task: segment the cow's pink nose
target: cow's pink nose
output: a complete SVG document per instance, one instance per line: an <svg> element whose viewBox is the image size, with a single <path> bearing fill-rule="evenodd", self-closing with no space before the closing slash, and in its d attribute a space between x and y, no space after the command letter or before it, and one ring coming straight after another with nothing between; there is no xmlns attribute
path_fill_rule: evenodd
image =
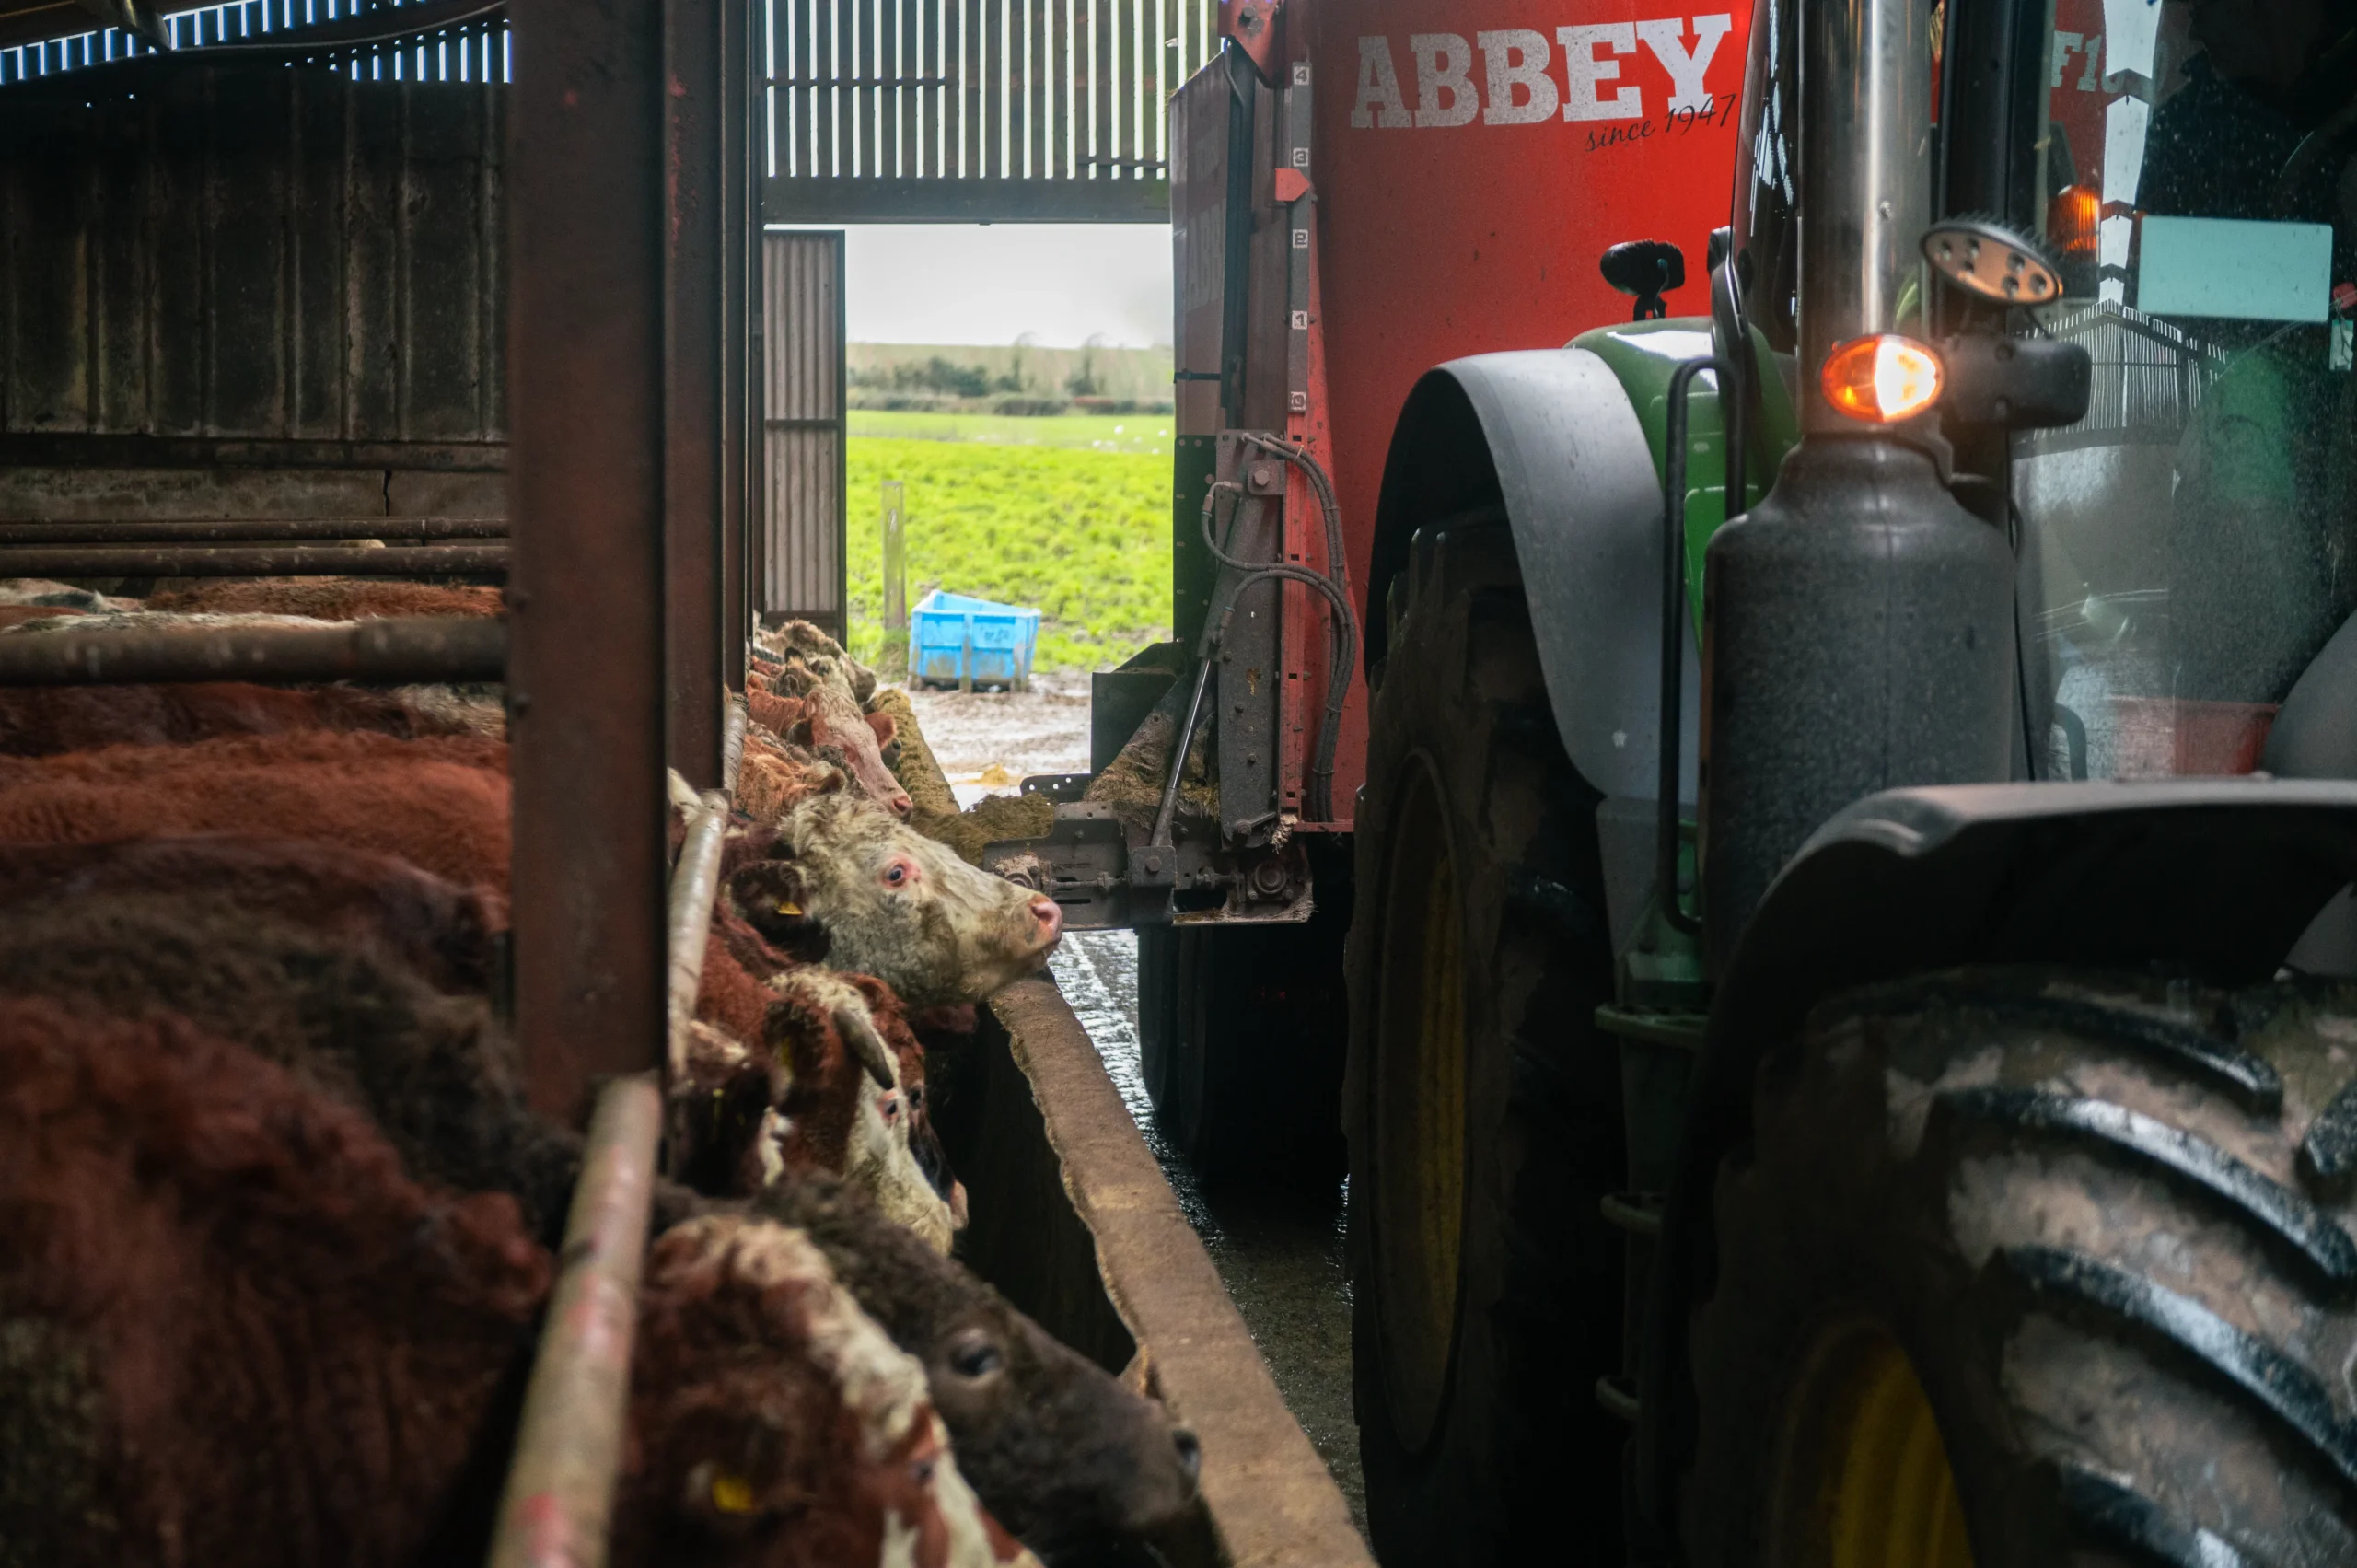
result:
<svg viewBox="0 0 2357 1568"><path fill-rule="evenodd" d="M905 819L911 815L913 807L912 798L903 791L891 796L888 802L888 808L897 816Z"/></svg>
<svg viewBox="0 0 2357 1568"><path fill-rule="evenodd" d="M1062 920L1061 909L1054 901L1044 897L1033 900L1028 907L1030 914L1038 928L1038 939L1040 946L1044 947L1056 941L1060 934Z"/></svg>

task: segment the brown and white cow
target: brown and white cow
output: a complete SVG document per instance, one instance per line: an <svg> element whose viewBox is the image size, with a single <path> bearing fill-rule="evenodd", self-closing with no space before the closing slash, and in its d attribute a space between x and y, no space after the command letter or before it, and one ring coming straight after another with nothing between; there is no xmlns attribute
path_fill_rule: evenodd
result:
<svg viewBox="0 0 2357 1568"><path fill-rule="evenodd" d="M952 1291L925 1271L924 1248L905 1231L877 1236L855 1196L827 1183L804 1181L769 1190L754 1202L755 1212L797 1227L827 1252L839 1276L888 1334L924 1363L934 1399L961 1454L961 1467L993 1514L1030 1546L1051 1559L1106 1541L1154 1535L1179 1518L1193 1503L1201 1455L1198 1440L1155 1400L1105 1398L1105 1374L1015 1310L985 1284ZM1020 1427L1036 1447L991 1437Z"/></svg>
<svg viewBox="0 0 2357 1568"><path fill-rule="evenodd" d="M204 896L117 895L13 905L0 912L0 996L44 1000L85 1018L174 1019L180 1031L160 1038L176 1050L189 1037L233 1043L371 1121L407 1179L437 1191L504 1193L520 1206L520 1233L539 1248L555 1245L580 1167L579 1139L534 1117L517 1090L512 1051L481 999L438 996L368 941L351 947L240 907L227 883ZM794 1175L760 1196L768 1216L814 1228L843 1283L925 1369L964 1464L983 1477L985 1502L1046 1539L1109 1527L1148 1529L1186 1501L1189 1446L1175 1436L1160 1410L1067 1351L962 1268L878 1213L871 1197L831 1177ZM0 1063L0 1302L6 1302L7 1249L25 1233L9 1225L5 1174L30 1135L9 1116L41 1111L40 1092L14 1098ZM141 1072L124 1084L140 1114L169 1118L182 1103L188 1136L203 1134L206 1100ZM655 1201L657 1227L668 1228L718 1206L662 1181ZM75 1089L70 1109L128 1138L141 1123ZM75 1055L89 1036L79 1028L49 1030L69 1078L100 1071ZM765 1081L753 1086L753 1118L784 1090ZM994 1365L980 1368L970 1353L978 1340L991 1347ZM251 1098L253 1115L271 1116L268 1101ZM110 1234L93 1218L88 1240Z"/></svg>
<svg viewBox="0 0 2357 1568"><path fill-rule="evenodd" d="M774 1146L775 1174L764 1186L789 1171L828 1171L871 1194L883 1214L946 1255L959 1220L949 1196L936 1191L912 1144L913 1104L899 1063L904 1054L921 1054L894 1008L877 1007L850 977L816 966L803 966L780 973L766 983L777 1001L767 1013L765 1045L789 1070L792 1083L772 1113L761 1154ZM890 1025L909 1050L887 1040L879 1025Z"/></svg>
<svg viewBox="0 0 2357 1568"><path fill-rule="evenodd" d="M882 750L895 739L896 721L888 714L865 713L864 704L875 690L876 677L817 628L805 621L794 621L762 635L762 647L775 655L775 662L762 661L749 679L749 717L786 742L812 748L830 760L839 757L859 789L886 809L905 819L912 813L913 803L883 761Z"/></svg>
<svg viewBox="0 0 2357 1568"><path fill-rule="evenodd" d="M48 1001L0 1001L0 1370L11 1441L0 1446L0 1537L23 1562L203 1562L220 1568L427 1564L481 1557L513 1436L518 1383L554 1271L509 1195L422 1186L368 1119L297 1074L169 1014L126 1020ZM782 1225L716 1216L674 1227L656 1243L645 1272L612 1541L617 1565L693 1561L753 1568L989 1568L1032 1560L984 1515L950 1455L920 1365L860 1313L819 1249Z"/></svg>
<svg viewBox="0 0 2357 1568"><path fill-rule="evenodd" d="M911 1007L922 1009L976 1002L1044 967L1061 934L1061 912L1053 901L969 865L949 849L858 799L826 795L802 801L777 822L772 833L747 833L732 843L724 859L731 896L743 917L783 950L879 979Z"/></svg>
<svg viewBox="0 0 2357 1568"><path fill-rule="evenodd" d="M922 1054L888 993L873 998L849 977L817 966L779 963L757 981L719 939L707 944L695 1030L672 1074L676 1160L683 1177L705 1191L748 1194L792 1177L819 1173L841 1177L870 1194L884 1214L946 1254L961 1222L962 1194L946 1177L946 1160L926 1160L918 1154L922 1078L904 1080L902 1061Z"/></svg>

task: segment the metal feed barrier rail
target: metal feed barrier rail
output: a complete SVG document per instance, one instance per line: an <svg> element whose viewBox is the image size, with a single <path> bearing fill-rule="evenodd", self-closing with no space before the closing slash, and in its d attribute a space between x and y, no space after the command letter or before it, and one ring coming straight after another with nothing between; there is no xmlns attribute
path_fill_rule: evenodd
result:
<svg viewBox="0 0 2357 1568"><path fill-rule="evenodd" d="M152 437L99 419L8 438L19 474L39 468L51 488L19 487L0 531L0 574L110 577L198 575L505 575L507 614L498 621L382 620L346 627L68 632L0 636L0 684L208 680L503 681L510 720L514 1023L527 1094L540 1112L593 1132L510 1489L532 1527L500 1536L501 1562L602 1563L627 1376L629 1317L654 1168L670 1001L666 768L702 793L724 789L732 745L729 693L742 689L755 575L751 451L759 440L751 314L758 268L752 15L744 0L516 0L511 23L526 39L513 84L426 95L395 79L318 84L290 32L273 60L241 63L203 48L136 61L139 109L197 127L301 93L354 104L365 128L391 114L424 145L513 150L497 172L498 211L455 244L410 255L405 310L459 305L415 325L421 354L453 321L491 347L416 366L460 365L466 384L412 389L400 356L330 367L328 397L378 398L357 440L311 433L308 384L240 378L259 362L309 369L301 345L343 343L346 296L278 291L281 238L299 232L308 255L354 255L336 203L288 206L203 250L208 298L279 304L217 331L200 315L155 314L153 355L209 400L165 425L219 434ZM200 223L303 187L285 160L313 155L308 142L186 135L133 139L134 156L168 163L192 139L219 145ZM18 292L99 244L80 205L35 202L10 214ZM82 168L81 97L59 106L10 87L6 135L43 167ZM505 470L505 519L365 516L407 485L428 498L494 458ZM75 360L72 328L51 360L7 343L9 383L81 408L115 363ZM679 891L709 909L714 793L707 795ZM81 74L101 111L131 81ZM435 185L440 211L472 212L467 191ZM442 398L412 426L405 411L427 394ZM250 495L265 516L225 516Z"/></svg>

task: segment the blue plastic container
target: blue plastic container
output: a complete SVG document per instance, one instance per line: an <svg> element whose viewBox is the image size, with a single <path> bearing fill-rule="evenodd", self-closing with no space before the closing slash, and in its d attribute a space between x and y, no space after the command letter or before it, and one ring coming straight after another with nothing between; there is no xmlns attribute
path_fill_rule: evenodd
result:
<svg viewBox="0 0 2357 1568"><path fill-rule="evenodd" d="M927 595L911 612L909 664L911 679L945 685L1028 687L1041 612L936 589Z"/></svg>

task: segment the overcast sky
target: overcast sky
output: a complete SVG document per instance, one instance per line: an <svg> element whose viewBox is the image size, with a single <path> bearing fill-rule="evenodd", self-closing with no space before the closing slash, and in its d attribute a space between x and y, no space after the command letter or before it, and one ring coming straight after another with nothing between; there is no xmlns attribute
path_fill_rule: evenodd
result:
<svg viewBox="0 0 2357 1568"><path fill-rule="evenodd" d="M1003 226L853 226L846 228L848 337L854 342L988 344L1008 343L1028 331L1043 346L1077 346L1095 333L1115 345L1144 347L1172 341L1171 233L1167 226L1126 224Z"/></svg>

